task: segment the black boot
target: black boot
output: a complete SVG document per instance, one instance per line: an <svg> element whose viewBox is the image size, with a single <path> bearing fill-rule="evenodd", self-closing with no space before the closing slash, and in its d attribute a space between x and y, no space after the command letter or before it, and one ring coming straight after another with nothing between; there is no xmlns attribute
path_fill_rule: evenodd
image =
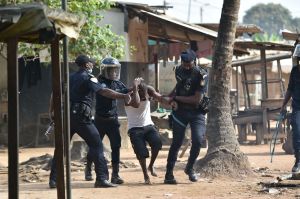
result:
<svg viewBox="0 0 300 199"><path fill-rule="evenodd" d="M108 180L97 180L94 185L95 188L106 188L117 187L117 185L109 182Z"/></svg>
<svg viewBox="0 0 300 199"><path fill-rule="evenodd" d="M49 183L49 188L54 189L52 188L56 188L56 181L55 180L51 180L50 178Z"/></svg>
<svg viewBox="0 0 300 199"><path fill-rule="evenodd" d="M124 180L120 177L118 173L119 173L119 165L118 163L116 164L112 164L112 170L111 183L116 184L123 184L124 182Z"/></svg>
<svg viewBox="0 0 300 199"><path fill-rule="evenodd" d="M196 173L193 168L193 163L190 163L189 160L184 170L184 173L189 176L189 180L193 182L197 182L198 181L198 177Z"/></svg>
<svg viewBox="0 0 300 199"><path fill-rule="evenodd" d="M85 169L85 180L88 181L92 181L93 180L92 173L92 167L91 169L92 165L92 162L88 160L87 161Z"/></svg>
<svg viewBox="0 0 300 199"><path fill-rule="evenodd" d="M296 151L298 152L295 152L295 163L292 169L292 172L295 173L300 173L300 151Z"/></svg>
<svg viewBox="0 0 300 199"><path fill-rule="evenodd" d="M173 169L167 169L165 176L164 183L165 184L177 184L177 182L173 174Z"/></svg>

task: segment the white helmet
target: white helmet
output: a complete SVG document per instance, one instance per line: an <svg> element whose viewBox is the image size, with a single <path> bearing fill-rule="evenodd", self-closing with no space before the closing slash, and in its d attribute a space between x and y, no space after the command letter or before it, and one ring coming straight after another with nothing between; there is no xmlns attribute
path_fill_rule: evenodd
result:
<svg viewBox="0 0 300 199"><path fill-rule="evenodd" d="M121 66L120 62L116 59L112 57L107 57L102 60L101 63L100 68L101 66L101 72L104 77L111 80L119 80L120 78L120 74Z"/></svg>

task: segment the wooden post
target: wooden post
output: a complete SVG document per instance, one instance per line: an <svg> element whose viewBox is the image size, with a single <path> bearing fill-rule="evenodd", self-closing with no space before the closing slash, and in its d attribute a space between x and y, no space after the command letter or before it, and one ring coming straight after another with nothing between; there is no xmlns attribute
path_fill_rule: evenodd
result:
<svg viewBox="0 0 300 199"><path fill-rule="evenodd" d="M239 111L239 104L240 106L239 101L239 80L238 76L239 72L238 74L239 67L236 67L236 83L237 97L237 114Z"/></svg>
<svg viewBox="0 0 300 199"><path fill-rule="evenodd" d="M266 58L265 49L261 49L260 51L261 61L261 77L262 95L262 100L266 100L268 97L268 92L267 75L267 65ZM268 123L267 112L267 108L265 107L263 107L262 120L263 120L262 137L263 138L265 133L269 133L268 130Z"/></svg>
<svg viewBox="0 0 300 199"><path fill-rule="evenodd" d="M158 52L155 52L154 56L155 72L155 89L158 93L160 88L159 85L159 69L158 56ZM158 109L159 107L159 103L157 102L155 102L155 106L157 106L154 108ZM156 41L157 49L159 49L159 42L158 40Z"/></svg>
<svg viewBox="0 0 300 199"><path fill-rule="evenodd" d="M241 66L242 72L242 79L244 90L243 88L245 100L245 109L250 108L251 108L250 97L249 93L249 89L247 80L247 76L245 68L245 66Z"/></svg>
<svg viewBox="0 0 300 199"><path fill-rule="evenodd" d="M7 85L8 89L8 163L9 167L8 169L8 173L9 199L19 199L19 166L18 168L19 158L18 154L19 150L19 92L18 69L17 56L18 42L18 38L13 38L8 40L7 45L7 67L8 81Z"/></svg>
<svg viewBox="0 0 300 199"><path fill-rule="evenodd" d="M63 154L64 156L63 137L63 133L62 108L62 87L61 72L61 68L59 56L59 41L57 37L51 44L51 49L52 71L52 81L53 97L54 117L55 129L54 127L55 133L55 155L56 159L57 179L57 198L61 199L65 199L65 190L64 167L64 159Z"/></svg>
<svg viewBox="0 0 300 199"><path fill-rule="evenodd" d="M70 166L71 162L70 149L70 117L69 91L69 74L68 45L68 39L66 35L63 39L63 63L64 83L64 93L63 91L64 97L64 132L65 132L64 136L65 146L66 166L66 189L67 187L66 193L67 199L71 199L72 198L71 187L71 170ZM66 11L67 11L67 0L62 0L62 9Z"/></svg>
<svg viewBox="0 0 300 199"><path fill-rule="evenodd" d="M278 78L280 81L281 96L282 97L286 96L285 95L285 88L284 83L282 77L282 72L280 60L278 58L277 62L278 74Z"/></svg>

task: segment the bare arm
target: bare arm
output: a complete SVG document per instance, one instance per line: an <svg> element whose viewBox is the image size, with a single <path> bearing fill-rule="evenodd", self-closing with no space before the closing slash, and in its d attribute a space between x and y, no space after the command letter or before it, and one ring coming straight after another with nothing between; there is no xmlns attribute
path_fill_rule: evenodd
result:
<svg viewBox="0 0 300 199"><path fill-rule="evenodd" d="M140 104L140 99L138 91L138 84L140 84L140 79L137 79L137 77L134 81L132 89L132 93L133 92L131 96L132 97L132 101L131 99L130 103L125 103L126 106L131 106L135 108L138 108Z"/></svg>

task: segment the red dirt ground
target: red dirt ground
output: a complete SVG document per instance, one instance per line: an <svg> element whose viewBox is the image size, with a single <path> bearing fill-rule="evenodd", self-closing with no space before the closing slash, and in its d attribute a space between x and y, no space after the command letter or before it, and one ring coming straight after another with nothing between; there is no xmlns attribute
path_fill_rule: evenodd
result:
<svg viewBox="0 0 300 199"><path fill-rule="evenodd" d="M164 185L163 183L167 153L167 148L164 148L159 155L156 164L156 169L159 177L151 177L153 185L143 185L143 176L140 167L134 168L122 168L120 174L126 183L116 188L105 189L97 188L93 188L93 182L88 182L84 181L83 172L72 172L72 199L91 199L95 198L108 199L135 199L146 198L163 199L167 198L174 199L185 199L189 198L193 199L200 198L210 199L221 198L234 198L238 199L245 198L265 199L270 198L300 198L300 191L297 189L279 189L279 194L272 194L267 191L263 191L262 186L257 184L260 182L266 182L275 180L277 176L284 174L288 174L293 164L294 160L293 155L286 155L281 148L281 144L277 144L272 164L270 162L269 149L269 145L247 145L241 146L241 150L247 155L253 169L266 168L267 170L262 169L260 172L256 172L254 176L237 179L224 178L210 179L206 179L200 178L199 182L195 183L191 183L183 171L183 166L186 162L188 153L182 158L179 161L176 165L175 175L179 184L177 185ZM30 183L20 182L20 199L52 199L56 198L56 189L48 189L48 178L49 172L46 171L40 174L42 182ZM29 148L27 149L21 149L19 157L20 162L26 161L31 157L35 157L43 155L47 153L53 154L53 148ZM0 175L0 199L8 199L7 186L7 170L1 170ZM132 149L121 150L121 157L122 161L138 163L133 153ZM0 162L3 166L7 166L7 150L0 150ZM200 157L204 156L207 151L202 149Z"/></svg>

